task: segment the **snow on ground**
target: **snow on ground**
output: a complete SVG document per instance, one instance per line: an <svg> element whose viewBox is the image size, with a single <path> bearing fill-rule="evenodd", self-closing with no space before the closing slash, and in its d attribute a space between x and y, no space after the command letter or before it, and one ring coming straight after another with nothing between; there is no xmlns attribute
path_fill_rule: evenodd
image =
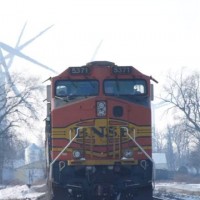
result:
<svg viewBox="0 0 200 200"><path fill-rule="evenodd" d="M159 189L164 188L168 191L175 191L179 192L177 191L185 192L193 194L198 194L200 197L200 184L193 184L181 183L173 182L171 183L157 183L156 185L156 189Z"/></svg>
<svg viewBox="0 0 200 200"><path fill-rule="evenodd" d="M27 185L19 185L15 186L10 186L4 187L6 186L0 186L0 200L16 200L20 199L27 200L35 200L39 198L40 197L45 196L45 192L37 192L37 187L43 187L43 185L39 185L34 187L29 188Z"/></svg>
<svg viewBox="0 0 200 200"><path fill-rule="evenodd" d="M165 183L163 182L159 182L161 183L156 183L154 193L155 194L170 200L175 198L172 198L173 195L178 200L200 200L200 184L188 184L184 183L170 182ZM0 200L40 200L45 199L45 185L43 184L41 185L37 185L30 188L26 185L8 186L0 186Z"/></svg>
<svg viewBox="0 0 200 200"><path fill-rule="evenodd" d="M156 183L154 193L155 196L163 197L166 199L174 199L176 198L178 200L200 200L200 184L194 184L182 183L172 182L164 183L160 182L162 183Z"/></svg>

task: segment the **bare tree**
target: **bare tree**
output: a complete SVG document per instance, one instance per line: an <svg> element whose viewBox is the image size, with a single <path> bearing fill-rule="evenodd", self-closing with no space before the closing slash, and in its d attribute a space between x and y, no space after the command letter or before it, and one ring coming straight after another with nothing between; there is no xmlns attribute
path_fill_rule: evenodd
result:
<svg viewBox="0 0 200 200"><path fill-rule="evenodd" d="M198 170L198 173L200 173L200 155L199 157L200 153L200 146L197 146L190 154L189 159L189 163L193 166Z"/></svg>
<svg viewBox="0 0 200 200"><path fill-rule="evenodd" d="M166 94L166 96L161 98L162 100L171 104L172 106L171 108L178 118L179 121L184 121L188 132L200 142L200 74L197 72L192 72L188 73L185 68L181 68L183 69L177 74L172 75L168 75L167 80L167 84L165 84L164 89L164 94Z"/></svg>
<svg viewBox="0 0 200 200"><path fill-rule="evenodd" d="M173 136L173 141L176 149L177 157L177 162L176 162L178 166L186 164L187 161L184 158L189 156L190 150L190 146L192 139L190 136L190 133L187 128L186 123L182 122L184 123L175 124L172 128L174 133Z"/></svg>
<svg viewBox="0 0 200 200"><path fill-rule="evenodd" d="M187 164L189 155L190 153L190 146L192 139L190 136L190 134L187 130L186 125L185 123L178 123L180 124L168 125L167 130L166 134L165 132L166 144L166 152L167 158L169 165L170 169L174 170L179 166Z"/></svg>
<svg viewBox="0 0 200 200"><path fill-rule="evenodd" d="M39 78L35 77L28 77L21 74L16 73L12 75L12 82L1 81L0 84L0 183L2 180L2 171L5 159L7 155L6 152L10 152L9 147L15 146L11 143L16 140L10 139L17 136L16 132L20 130L20 128L25 127L32 129L34 125L36 120L38 120L42 110L43 110L42 100L42 96L44 89ZM19 89L20 89L20 93L17 95L13 92L12 87L17 84Z"/></svg>
<svg viewBox="0 0 200 200"><path fill-rule="evenodd" d="M158 131L156 131L155 134L156 135L152 137L153 147L153 152L158 153L164 152L165 141L164 134L166 134Z"/></svg>
<svg viewBox="0 0 200 200"><path fill-rule="evenodd" d="M166 138L166 156L168 161L168 165L170 170L174 171L176 166L175 165L175 155L173 145L173 134L172 130L168 125L167 130L167 132L165 136Z"/></svg>

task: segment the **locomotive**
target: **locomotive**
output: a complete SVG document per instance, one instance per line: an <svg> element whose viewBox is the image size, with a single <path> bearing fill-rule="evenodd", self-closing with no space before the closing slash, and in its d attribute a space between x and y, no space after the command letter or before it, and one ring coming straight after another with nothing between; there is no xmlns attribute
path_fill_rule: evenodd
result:
<svg viewBox="0 0 200 200"><path fill-rule="evenodd" d="M153 169L151 127L151 100L153 100L153 85L150 80L155 80L150 76L145 75L132 66L117 66L115 63L106 61L93 61L83 66L75 67L70 67L57 76L51 78L51 84L47 86L47 107L46 130L46 143L48 178L48 183L50 194L49 199L60 200L148 200L152 199Z"/></svg>

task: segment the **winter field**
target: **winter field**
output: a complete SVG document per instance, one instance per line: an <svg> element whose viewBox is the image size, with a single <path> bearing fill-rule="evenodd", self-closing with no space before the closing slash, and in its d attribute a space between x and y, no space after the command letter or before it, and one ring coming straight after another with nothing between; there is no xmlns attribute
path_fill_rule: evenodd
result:
<svg viewBox="0 0 200 200"><path fill-rule="evenodd" d="M200 200L200 184L176 183L178 182L158 182L160 183L156 183L154 193L157 196L163 197L166 199L170 200L174 199L179 200ZM6 186L0 186L0 200L48 200L45 196L46 188L45 184L41 184L39 185L34 185L30 188L26 185Z"/></svg>
<svg viewBox="0 0 200 200"><path fill-rule="evenodd" d="M154 195L162 198L162 197L166 200L170 200L174 199L179 200L200 200L200 184L192 184L181 182L183 183L173 182L159 182L161 183L156 183L154 193Z"/></svg>
<svg viewBox="0 0 200 200"><path fill-rule="evenodd" d="M35 185L29 188L27 185L23 185L7 186L0 186L0 200L46 200L45 195L46 191L46 187L45 184L40 184L42 185Z"/></svg>

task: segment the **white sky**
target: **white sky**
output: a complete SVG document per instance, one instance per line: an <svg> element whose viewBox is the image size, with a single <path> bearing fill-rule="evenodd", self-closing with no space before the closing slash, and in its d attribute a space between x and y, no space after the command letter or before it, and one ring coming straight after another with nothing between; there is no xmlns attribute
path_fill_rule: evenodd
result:
<svg viewBox="0 0 200 200"><path fill-rule="evenodd" d="M184 66L194 69L200 69L200 0L37 0L0 0L1 11L0 12L0 41L14 47L16 43L23 26L27 22L26 28L20 43L22 44L49 26L55 24L52 28L32 43L22 50L23 53L50 67L60 72L70 65L76 66L85 64L90 61L100 41L103 41L94 60L106 60L114 62L118 65L132 65L147 75L151 75L160 82L158 89L163 83L162 78L170 68L178 69ZM12 69L28 67L30 71L38 72L47 79L52 73L46 70L39 71L40 67L32 64L19 58L15 58Z"/></svg>

